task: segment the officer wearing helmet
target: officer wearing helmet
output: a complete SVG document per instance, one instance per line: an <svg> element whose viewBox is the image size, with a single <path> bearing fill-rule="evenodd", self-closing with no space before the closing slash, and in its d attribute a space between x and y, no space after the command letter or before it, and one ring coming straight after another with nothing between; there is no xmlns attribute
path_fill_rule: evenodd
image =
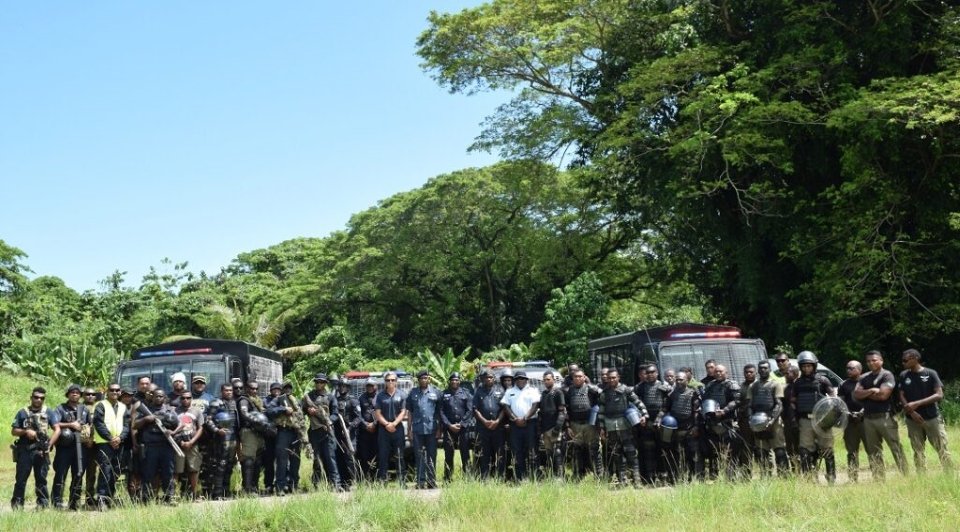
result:
<svg viewBox="0 0 960 532"><path fill-rule="evenodd" d="M816 372L818 361L814 353L810 351L801 351L796 359L800 369L800 375L793 384L790 400L793 406L799 432L800 461L801 471L811 476L815 476L820 457L824 459L827 482L834 483L836 479L836 468L833 448L834 440L831 430L820 434L814 430L812 419L813 409L817 402L828 396L835 397L836 393L829 380Z"/></svg>
<svg viewBox="0 0 960 532"><path fill-rule="evenodd" d="M745 400L747 407L749 429L754 435L756 461L759 465L762 476L769 476L771 470L770 453L773 452L778 474L782 477L789 473L789 465L781 416L783 409L783 383L773 379L769 361L761 360L757 365L757 379L746 389Z"/></svg>

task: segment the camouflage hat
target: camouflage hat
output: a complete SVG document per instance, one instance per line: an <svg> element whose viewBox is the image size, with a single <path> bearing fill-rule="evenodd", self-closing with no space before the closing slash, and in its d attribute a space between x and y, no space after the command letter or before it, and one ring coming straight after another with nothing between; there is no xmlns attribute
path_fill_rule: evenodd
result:
<svg viewBox="0 0 960 532"><path fill-rule="evenodd" d="M195 375L194 376L192 380L193 383L200 382L201 382L205 384L207 383L207 377L203 375Z"/></svg>

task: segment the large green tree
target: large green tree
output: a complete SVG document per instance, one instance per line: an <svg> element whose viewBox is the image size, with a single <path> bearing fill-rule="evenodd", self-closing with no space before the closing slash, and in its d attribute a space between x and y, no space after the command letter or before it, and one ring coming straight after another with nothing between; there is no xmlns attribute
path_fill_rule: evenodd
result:
<svg viewBox="0 0 960 532"><path fill-rule="evenodd" d="M690 279L709 299L719 315L769 339L822 349L831 357L852 356L869 347L900 348L911 343L934 350L953 344L960 326L960 286L956 227L950 223L960 209L960 121L957 101L960 16L957 5L936 1L791 1L497 0L454 14L433 13L417 44L427 70L454 92L501 88L519 89L517 97L490 117L477 145L515 156L573 154L599 200L607 202L639 231L658 235L650 251L669 260L677 275Z"/></svg>

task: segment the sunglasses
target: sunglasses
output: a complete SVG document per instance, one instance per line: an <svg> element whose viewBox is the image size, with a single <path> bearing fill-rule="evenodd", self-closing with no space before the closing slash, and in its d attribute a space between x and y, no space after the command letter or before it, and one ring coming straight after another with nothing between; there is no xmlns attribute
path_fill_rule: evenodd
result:
<svg viewBox="0 0 960 532"><path fill-rule="evenodd" d="M33 394L32 399L41 400L41 401L45 399L45 396L34 395Z"/></svg>
<svg viewBox="0 0 960 532"><path fill-rule="evenodd" d="M386 382L395 382L398 380L394 378L392 379L385 379Z"/></svg>
<svg viewBox="0 0 960 532"><path fill-rule="evenodd" d="M113 393L118 393L122 390L120 389L108 389L108 392Z"/></svg>
<svg viewBox="0 0 960 532"><path fill-rule="evenodd" d="M779 363L787 362L789 360L785 358L783 359L776 359L776 362Z"/></svg>
<svg viewBox="0 0 960 532"><path fill-rule="evenodd" d="M88 393L84 393L85 396L94 396L97 394L95 393L90 392Z"/></svg>

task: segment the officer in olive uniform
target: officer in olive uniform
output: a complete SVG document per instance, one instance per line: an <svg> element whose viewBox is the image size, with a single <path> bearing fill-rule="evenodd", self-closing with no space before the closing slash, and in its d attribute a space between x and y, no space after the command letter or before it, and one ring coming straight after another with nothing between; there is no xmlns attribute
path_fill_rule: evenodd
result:
<svg viewBox="0 0 960 532"><path fill-rule="evenodd" d="M626 485L626 469L631 472L634 485L639 486L641 481L637 450L633 434L633 427L627 416L632 406L639 412L640 426L645 426L648 418L646 407L630 387L620 383L619 371L611 368L607 375L607 387L600 393L598 418L602 433L601 440L605 436L610 449L610 457L618 484L622 486Z"/></svg>
<svg viewBox="0 0 960 532"><path fill-rule="evenodd" d="M915 349L908 349L901 354L905 370L900 374L898 399L903 407L909 437L913 451L917 472L923 474L926 470L925 447L928 440L937 452L944 472L953 472L953 462L947 447L947 435L943 418L938 404L943 398L943 385L936 371L923 366L921 353Z"/></svg>
<svg viewBox="0 0 960 532"><path fill-rule="evenodd" d="M232 384L224 383L221 387L221 397L210 402L205 422L205 432L210 432L212 439L210 446L212 453L211 497L217 500L222 500L231 495L231 480L232 472L237 461L237 442L239 435L239 427L237 407L234 398Z"/></svg>
<svg viewBox="0 0 960 532"><path fill-rule="evenodd" d="M817 402L828 396L835 396L835 391L826 377L816 373L818 360L811 351L804 351L798 354L797 361L800 368L801 375L793 384L791 400L793 404L799 430L800 457L801 471L809 475L815 474L820 458L824 459L827 479L830 484L836 481L836 470L833 446L834 441L832 431L827 431L821 434L814 430L812 418L813 409Z"/></svg>
<svg viewBox="0 0 960 532"><path fill-rule="evenodd" d="M94 437L98 466L100 473L97 484L97 502L101 509L110 506L114 503L116 495L116 482L120 461L122 443L130 438L130 413L126 404L120 401L121 387L115 383L108 386L106 398L96 404L93 417Z"/></svg>
<svg viewBox="0 0 960 532"><path fill-rule="evenodd" d="M506 463L504 455L505 436L503 426L505 414L501 401L503 394L502 390L495 386L493 373L488 368L480 373L481 385L474 395L472 403L473 414L477 421L478 432L479 460L478 466L480 479L489 479L492 467L497 478L504 478Z"/></svg>
<svg viewBox="0 0 960 532"><path fill-rule="evenodd" d="M716 401L717 409L712 413L704 411L705 431L701 443L703 455L709 462L708 474L711 479L718 475L721 463L725 463L727 478L732 479L736 476L735 462L731 453L732 441L736 434L733 425L740 400L741 391L738 383L728 378L726 366L714 364L712 378L707 377L702 394L703 405L708 400Z"/></svg>
<svg viewBox="0 0 960 532"><path fill-rule="evenodd" d="M748 416L762 413L768 417L768 425L761 431L753 431L748 420L747 427L754 435L756 461L759 465L762 476L770 476L770 452L773 451L778 474L783 478L789 474L789 463L786 450L782 419L783 403L783 383L773 379L770 365L767 360L762 360L757 365L757 378L746 390L744 401L746 403Z"/></svg>
<svg viewBox="0 0 960 532"><path fill-rule="evenodd" d="M246 385L245 391L237 400L237 409L239 417L240 431L240 452L242 481L244 493L253 494L259 492L259 482L260 472L263 463L262 456L266 443L261 431L253 417L254 413L264 413L266 409L263 401L259 396L259 384L255 381L249 381Z"/></svg>
<svg viewBox="0 0 960 532"><path fill-rule="evenodd" d="M640 452L640 464L641 478L645 484L653 484L661 475L666 473L662 450L661 441L658 430L651 423L638 427L636 434ZM643 379L634 389L636 394L653 415L661 411L666 398L670 391L670 387L658 379L658 371L656 365L652 364L642 367Z"/></svg>
<svg viewBox="0 0 960 532"><path fill-rule="evenodd" d="M335 489L341 489L341 481L335 458L335 449L336 443L333 428L334 424L337 420L338 404L335 394L328 391L327 387L329 380L325 373L318 373L314 379L315 389L304 395L302 406L310 421L310 428L308 434L315 458L313 466L312 484L317 488L321 479L324 474L330 486Z"/></svg>
<svg viewBox="0 0 960 532"><path fill-rule="evenodd" d="M577 369L572 372L570 385L565 392L565 402L567 409L567 420L566 435L569 440L568 449L570 449L575 460L573 472L575 478L582 478L589 467L597 479L601 476L603 464L600 451L600 440L596 424L596 416L599 409L600 388L587 382L585 373L581 369Z"/></svg>
<svg viewBox="0 0 960 532"><path fill-rule="evenodd" d="M894 375L883 367L883 357L881 352L875 350L866 353L865 360L870 371L861 377L854 392L854 397L864 405L864 434L867 453L870 460L870 467L874 478L880 480L885 479L885 468L883 456L883 442L887 443L900 472L905 476L908 471L908 464L899 437L898 424L892 412L892 403L895 399L894 392L896 383Z"/></svg>
<svg viewBox="0 0 960 532"><path fill-rule="evenodd" d="M550 371L546 371L543 376L544 389L541 393L541 399L538 412L539 424L538 430L543 444L544 452L544 461L542 465L544 474L559 478L563 477L563 443L562 438L563 430L566 420L566 408L565 395L556 381L557 375Z"/></svg>
<svg viewBox="0 0 960 532"><path fill-rule="evenodd" d="M690 374L680 370L676 375L675 385L664 402L661 413L657 421L658 426L668 414L677 421L677 428L671 435L670 441L664 443L666 450L668 474L668 480L673 484L685 476L688 481L694 478L702 479L704 472L703 460L700 450L701 423L699 394L695 388L688 386Z"/></svg>
<svg viewBox="0 0 960 532"><path fill-rule="evenodd" d="M42 387L35 387L32 392L30 405L18 411L12 425L11 434L18 438L15 445L16 469L15 485L11 503L13 509L22 509L24 505L26 483L32 471L34 477L36 498L38 508L46 508L49 504L49 497L47 487L47 476L49 465L49 454L51 446L51 428L57 421L52 410L44 405L46 390Z"/></svg>
<svg viewBox="0 0 960 532"><path fill-rule="evenodd" d="M473 425L474 421L472 414L472 394L460 386L461 378L459 372L452 372L448 379L448 386L442 393L440 401L440 417L443 433L444 462L445 464L444 481L448 482L452 479L455 450L459 450L464 477L466 477L470 461L470 443L467 437L468 425Z"/></svg>
<svg viewBox="0 0 960 532"><path fill-rule="evenodd" d="M377 390L377 382L371 378L366 381L364 393L359 397L360 413L362 422L358 430L357 445L357 455L361 473L366 480L371 481L376 478L378 449L377 436L378 423L375 417Z"/></svg>
<svg viewBox="0 0 960 532"><path fill-rule="evenodd" d="M335 434L337 442L335 456L338 471L341 481L340 487L346 491L359 480L356 455L358 434L359 428L362 422L360 404L350 393L350 383L337 377L333 383L336 387L336 396L338 408L338 421L335 425Z"/></svg>
<svg viewBox="0 0 960 532"><path fill-rule="evenodd" d="M80 402L81 394L81 388L77 385L71 385L66 392L67 401L58 406L54 413L56 420L56 430L51 444L57 449L53 464L54 474L53 489L52 493L54 506L58 508L63 508L63 495L67 474L71 473L71 483L69 495L69 510L77 510L82 489L84 455L87 454L80 440L82 430L84 426L89 427L91 420L89 412Z"/></svg>

